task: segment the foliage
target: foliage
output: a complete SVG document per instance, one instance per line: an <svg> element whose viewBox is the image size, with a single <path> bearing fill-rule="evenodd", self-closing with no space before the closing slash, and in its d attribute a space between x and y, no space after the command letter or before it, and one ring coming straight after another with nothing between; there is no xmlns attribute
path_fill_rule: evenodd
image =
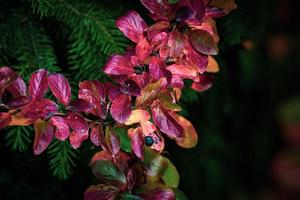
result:
<svg viewBox="0 0 300 200"><path fill-rule="evenodd" d="M177 113L182 110L178 104L184 84L184 80L188 79L192 81L190 88L196 91L201 92L208 90L212 85L214 73L218 72L218 66L212 56L219 52L217 45L219 39L214 19L225 15L236 7L234 3L227 7L217 1L212 1L214 7L200 0L188 1L159 2L141 1L151 14L154 23L149 27L137 12L131 11L117 19L115 28L115 12L77 1L72 2L65 0L45 1L33 0L20 10L30 11L30 16L18 14L6 17L21 27L13 32L24 36L13 35L12 39L28 37L29 43L20 40L21 51L12 51L9 45L16 46L8 33L1 37L7 57L2 62L7 62L11 60L19 74L7 66L0 68L1 100L0 127L33 125L35 133L33 148L34 154L39 155L48 148L49 163L54 175L62 179L67 179L75 165L76 154L70 147L77 149L89 138L94 145L103 149L93 157L91 164L95 175L102 184L90 187L85 194L85 199L114 199L119 197L126 198L134 191L135 198L152 199L175 199L175 194L183 195L175 189L179 183L179 174L170 160L160 155L165 146L164 136L174 140L182 148L190 148L196 146L198 137L193 125L186 119ZM59 28L66 25L66 30L61 30L63 39L70 44L67 51L70 77L70 83L64 75L50 72L59 71L50 39L58 30L47 36L45 30L55 24ZM19 132L14 136L7 136L8 142L16 149L25 150L24 142L28 142L28 134L21 137ZM95 72L104 61L103 57L115 53L121 53L128 43L121 37L122 33L134 43L124 54L113 54L104 65L103 71L108 77ZM77 99L71 90L76 81L80 81ZM119 136L126 133L114 133L121 127L128 129L128 137ZM7 29L8 23L0 27L0 33ZM27 73L32 73L26 86ZM132 153L128 152L129 141ZM101 81L85 79L101 79ZM14 143L9 142L16 138Z"/></svg>

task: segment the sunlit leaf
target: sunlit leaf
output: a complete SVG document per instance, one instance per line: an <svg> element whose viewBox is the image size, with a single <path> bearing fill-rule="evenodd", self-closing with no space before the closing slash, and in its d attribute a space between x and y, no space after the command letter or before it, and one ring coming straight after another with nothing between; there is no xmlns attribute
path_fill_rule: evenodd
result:
<svg viewBox="0 0 300 200"><path fill-rule="evenodd" d="M135 109L137 110L132 110L130 117L123 123L126 125L131 125L136 123L140 123L148 121L150 118L150 113L149 115L148 111L141 109Z"/></svg>
<svg viewBox="0 0 300 200"><path fill-rule="evenodd" d="M161 79L157 81L156 82L150 83L141 91L141 96L137 97L136 101L136 105L137 107L141 106L145 106L151 103L157 96L163 87L164 85L165 79Z"/></svg>
<svg viewBox="0 0 300 200"><path fill-rule="evenodd" d="M143 36L143 32L147 27L146 23L145 22L136 11L131 11L117 19L116 24L116 25L122 32L125 36L131 40L136 43L138 43Z"/></svg>
<svg viewBox="0 0 300 200"><path fill-rule="evenodd" d="M184 148L190 148L195 147L198 141L198 135L194 127L190 121L181 116L174 114L174 116L177 122L183 127L183 131L184 135L182 137L176 138L175 139L176 143L180 146Z"/></svg>

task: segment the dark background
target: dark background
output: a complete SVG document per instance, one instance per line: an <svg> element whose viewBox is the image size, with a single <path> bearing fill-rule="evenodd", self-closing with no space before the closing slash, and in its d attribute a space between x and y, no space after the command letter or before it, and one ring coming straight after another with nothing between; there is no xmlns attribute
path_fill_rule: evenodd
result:
<svg viewBox="0 0 300 200"><path fill-rule="evenodd" d="M188 150L179 148L171 141L166 144L169 156L177 167L181 177L180 187L191 200L206 199L228 199L233 200L268 199L299 199L299 180L294 180L296 186L292 187L283 183L276 170L272 170L274 166L274 159L282 152L286 152L283 157L292 157L292 164L298 173L285 175L299 177L299 144L290 145L294 142L286 136L282 126L282 117L278 110L290 100L296 101L300 94L300 55L300 31L298 14L299 1L285 0L259 0L255 1L237 0L238 8L222 19L217 20L220 39L220 54L216 57L220 66L220 71L217 75L214 85L208 92L197 94L188 89L184 91L181 104L185 109L182 113L191 120L198 132L199 142L196 148ZM70 179L61 181L53 177L51 172L48 168L48 159L46 155L34 157L30 150L23 152L12 151L7 145L4 136L5 132L0 134L0 199L82 199L83 192L94 180L90 170L87 165L90 155L82 154ZM125 8L138 10L142 13L148 13L137 2L128 0L124 1L119 0L116 4L121 2ZM282 171L290 172L288 167ZM298 129L298 138L300 134ZM299 102L296 107L300 106Z"/></svg>

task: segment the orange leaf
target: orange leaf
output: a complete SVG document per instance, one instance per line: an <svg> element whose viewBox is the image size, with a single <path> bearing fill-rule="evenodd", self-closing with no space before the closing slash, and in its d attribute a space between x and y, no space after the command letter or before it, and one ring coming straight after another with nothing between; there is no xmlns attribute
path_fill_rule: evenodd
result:
<svg viewBox="0 0 300 200"><path fill-rule="evenodd" d="M25 117L23 113L20 112L14 115L12 115L12 119L9 125L12 126L27 126L32 124L33 122L33 120L29 118Z"/></svg>
<svg viewBox="0 0 300 200"><path fill-rule="evenodd" d="M148 121L150 118L150 114L145 110L141 109L137 109L132 111L130 116L125 123L125 125L131 125L136 123L140 123Z"/></svg>
<svg viewBox="0 0 300 200"><path fill-rule="evenodd" d="M190 148L195 147L198 141L198 135L195 129L189 120L188 120L181 116L174 114L173 116L179 124L183 127L184 133L183 137L179 137L175 138L176 143L180 146L184 148Z"/></svg>
<svg viewBox="0 0 300 200"><path fill-rule="evenodd" d="M219 70L219 66L217 62L212 56L208 56L208 65L206 71L207 72L213 73L217 73Z"/></svg>

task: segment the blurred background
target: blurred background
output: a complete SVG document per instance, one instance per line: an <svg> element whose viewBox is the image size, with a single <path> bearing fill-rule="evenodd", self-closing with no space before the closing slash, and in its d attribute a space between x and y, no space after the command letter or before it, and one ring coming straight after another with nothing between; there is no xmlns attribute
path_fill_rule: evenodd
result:
<svg viewBox="0 0 300 200"><path fill-rule="evenodd" d="M177 167L181 177L180 187L191 200L207 199L218 200L224 199L237 200L300 200L300 53L300 24L298 16L300 2L296 0L236 0L238 7L228 16L217 20L218 31L220 36L220 54L216 57L220 66L220 71L217 75L214 85L209 91L199 94L189 89L184 90L181 104L184 109L182 113L192 121L199 134L199 142L196 148L187 150L179 148L170 140L167 144L168 155ZM90 170L87 164L94 150L88 144L72 158L76 164L72 169L72 173L66 175L67 179L63 180L53 176L49 166L49 157L53 158L50 152L37 157L33 156L29 142L29 148L18 148L16 143L2 133L0 139L0 199L82 199L83 192L94 180ZM52 17L42 19L42 26L52 40L54 51L57 57L57 64L63 72L67 71L70 63L67 59L68 43L73 40L66 39L70 33L62 31L58 32L52 30L51 26L58 26L56 21L49 23ZM92 2L105 6L118 14L130 9L134 9L142 13L148 13L137 1L126 0L105 1L100 2L88 0ZM0 16L0 33L9 16L19 13L15 10L23 9L23 5L32 5L23 1L12 1L1 6L2 12ZM0 50L1 64L9 64L17 66L22 66L20 59L10 57L5 50L4 40ZM4 130L12 137L19 137L12 134L17 130ZM5 29L12 34L15 29ZM31 17L40 20L34 13ZM72 70L76 72L77 68L73 66ZM28 133L28 138L33 136ZM61 31L66 27L62 26Z"/></svg>

